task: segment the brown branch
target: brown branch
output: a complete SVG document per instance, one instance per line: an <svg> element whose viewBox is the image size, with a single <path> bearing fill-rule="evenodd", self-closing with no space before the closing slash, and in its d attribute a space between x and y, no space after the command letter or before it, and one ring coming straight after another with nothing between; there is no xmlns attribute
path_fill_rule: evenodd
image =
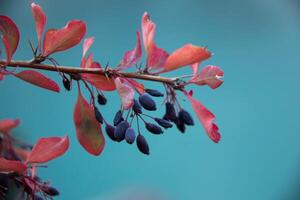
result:
<svg viewBox="0 0 300 200"><path fill-rule="evenodd" d="M98 69L92 68L86 69L78 67L68 66L58 66L43 64L33 63L30 61L13 61L13 60L8 64L7 65L5 60L0 60L0 66L13 67L28 68L42 70L51 71L55 71L55 72L59 71L68 74L80 74L84 73L93 74L105 75L106 72L104 68ZM152 75L138 73L136 72L131 73L129 72L118 72L119 75L123 77L129 78L133 78L143 80L159 82L171 84L175 84L178 79L176 78L171 78ZM108 71L113 71L113 69L108 67Z"/></svg>

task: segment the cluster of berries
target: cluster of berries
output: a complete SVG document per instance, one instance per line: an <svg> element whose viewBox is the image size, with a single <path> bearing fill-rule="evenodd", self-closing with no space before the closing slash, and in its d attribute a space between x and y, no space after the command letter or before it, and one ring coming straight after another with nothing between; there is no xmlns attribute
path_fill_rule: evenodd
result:
<svg viewBox="0 0 300 200"><path fill-rule="evenodd" d="M153 117L143 112L143 110L152 111L158 110L156 104L152 97L164 97L164 94L157 90L151 89L145 89L145 93L139 95L139 99L134 99L132 108L128 110L126 115L124 109L119 109L114 116L113 123L109 123L104 119L102 114L96 106L94 106L95 116L98 122L102 124L105 123L105 130L107 134L110 139L116 142L120 142L124 140L129 144L133 144L136 140L137 149L144 154L150 155L149 145L145 137L141 134L140 127L140 122L144 123L146 130L153 134L158 135L163 133L164 129L173 128L173 122L182 133L186 132L185 131L185 125L194 125L193 119L189 113L182 108L177 112L172 102L165 102L166 112L163 118ZM102 93L98 93L97 98L98 104L103 105L107 104L107 100ZM134 119L136 119L137 125L137 134L133 126ZM145 117L149 118L153 121L151 122L145 119Z"/></svg>

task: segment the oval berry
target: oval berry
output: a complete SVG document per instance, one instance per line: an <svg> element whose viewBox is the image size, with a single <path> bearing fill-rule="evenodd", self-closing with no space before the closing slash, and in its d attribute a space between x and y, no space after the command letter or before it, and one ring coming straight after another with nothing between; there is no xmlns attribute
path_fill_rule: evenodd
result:
<svg viewBox="0 0 300 200"><path fill-rule="evenodd" d="M169 102L168 102L165 104L166 108L166 113L164 117L164 118L173 122L175 122L177 118L175 109L173 104Z"/></svg>
<svg viewBox="0 0 300 200"><path fill-rule="evenodd" d="M158 118L154 118L155 121L161 126L165 128L171 128L173 126L171 122L167 120Z"/></svg>
<svg viewBox="0 0 300 200"><path fill-rule="evenodd" d="M129 123L127 121L123 121L119 123L116 127L114 133L114 137L117 139L115 140L119 142L123 140L124 140L126 131L129 127Z"/></svg>
<svg viewBox="0 0 300 200"><path fill-rule="evenodd" d="M161 129L162 128L154 124L150 123L145 123L146 129L150 132L154 134L162 134L163 132L163 130Z"/></svg>
<svg viewBox="0 0 300 200"><path fill-rule="evenodd" d="M103 124L103 116L102 115L96 106L94 108L95 116L98 122L102 124Z"/></svg>
<svg viewBox="0 0 300 200"><path fill-rule="evenodd" d="M98 94L97 97L97 101L100 105L104 105L108 102L107 101L106 97L102 94Z"/></svg>
<svg viewBox="0 0 300 200"><path fill-rule="evenodd" d="M145 93L139 96L139 102L143 108L145 108L147 110L152 111L156 110L156 104L154 100L153 100L149 94Z"/></svg>
<svg viewBox="0 0 300 200"><path fill-rule="evenodd" d="M43 188L42 186L42 191L47 194L51 196L55 196L59 195L59 191L55 188L51 186L44 186Z"/></svg>
<svg viewBox="0 0 300 200"><path fill-rule="evenodd" d="M131 144L134 143L136 135L135 136L135 132L133 128L129 127L126 131L125 135L125 139L127 143Z"/></svg>
<svg viewBox="0 0 300 200"><path fill-rule="evenodd" d="M136 144L137 142L137 146L140 152L142 152L144 154L148 155L150 154L149 149L148 143L147 142L143 135L139 134L137 137Z"/></svg>
<svg viewBox="0 0 300 200"><path fill-rule="evenodd" d="M184 122L178 118L175 122L177 129L182 133L184 133L186 128Z"/></svg>
<svg viewBox="0 0 300 200"><path fill-rule="evenodd" d="M193 124L194 126L194 121L190 114L185 110L183 109L182 108L178 114L180 120L184 122L184 124L192 126Z"/></svg>
<svg viewBox="0 0 300 200"><path fill-rule="evenodd" d="M164 95L164 94L157 90L151 89L146 89L145 92L146 92L152 96L157 97L163 97Z"/></svg>
<svg viewBox="0 0 300 200"><path fill-rule="evenodd" d="M137 114L141 114L142 112L142 108L139 102L139 100L138 102L135 98L134 101L134 103L132 109L133 107L133 111Z"/></svg>
<svg viewBox="0 0 300 200"><path fill-rule="evenodd" d="M107 134L111 140L116 141L116 139L114 135L115 129L115 127L111 125L107 124L106 125L105 130Z"/></svg>
<svg viewBox="0 0 300 200"><path fill-rule="evenodd" d="M113 121L114 126L117 126L120 122L124 120L122 115L122 111L120 110L118 110L115 115Z"/></svg>
<svg viewBox="0 0 300 200"><path fill-rule="evenodd" d="M63 77L63 84L66 90L69 91L71 90L71 84L70 80L65 77Z"/></svg>

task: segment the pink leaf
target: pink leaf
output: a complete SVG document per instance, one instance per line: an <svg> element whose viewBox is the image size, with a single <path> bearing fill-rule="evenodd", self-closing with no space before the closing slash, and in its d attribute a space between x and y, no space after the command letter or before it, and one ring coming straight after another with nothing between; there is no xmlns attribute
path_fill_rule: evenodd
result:
<svg viewBox="0 0 300 200"><path fill-rule="evenodd" d="M219 79L223 77L224 73L219 67L215 66L205 66L207 67L203 68L201 72L192 77L192 79L188 82L193 83L199 85L207 85L213 89L215 89L220 86L223 82L223 80Z"/></svg>
<svg viewBox="0 0 300 200"><path fill-rule="evenodd" d="M45 14L41 7L37 4L33 3L31 5L33 15L36 25L36 30L38 38L38 43L39 47L40 47L42 35L43 34L47 19Z"/></svg>
<svg viewBox="0 0 300 200"><path fill-rule="evenodd" d="M208 135L211 139L212 140L217 143L220 141L221 136L219 132L218 126L214 123L215 117L213 113L212 113L208 110L198 101L192 97L192 91L188 92L190 93L185 92L185 94L188 98L198 118L205 130Z"/></svg>
<svg viewBox="0 0 300 200"><path fill-rule="evenodd" d="M69 146L69 139L66 135L66 137L56 137L42 138L38 140L38 141L34 146L27 160L27 163L44 163L54 159L62 155L68 150Z"/></svg>
<svg viewBox="0 0 300 200"><path fill-rule="evenodd" d="M12 129L16 127L20 124L20 120L18 119L12 120L14 119L3 119L5 120L0 120L0 132L4 133L6 134L10 132L11 130Z"/></svg>
<svg viewBox="0 0 300 200"><path fill-rule="evenodd" d="M171 71L180 68L180 67L190 65L195 63L199 63L204 60L210 57L211 53L205 48L197 46L195 46L191 44L187 44L182 47L176 50L172 53L170 55L166 61L163 72Z"/></svg>
<svg viewBox="0 0 300 200"><path fill-rule="evenodd" d="M129 85L136 90L137 90L138 93L143 94L145 92L145 88L144 85L131 78L123 78L121 79Z"/></svg>
<svg viewBox="0 0 300 200"><path fill-rule="evenodd" d="M43 49L43 56L47 56L53 53L66 50L78 44L83 38L86 32L86 26L85 22L78 20L73 20L69 22L68 22L66 26L58 30L56 29L49 29L46 33L44 38Z"/></svg>
<svg viewBox="0 0 300 200"><path fill-rule="evenodd" d="M59 87L54 81L42 74L36 71L32 70L25 70L14 75L17 77L27 82L42 88L57 92L60 92L60 88Z"/></svg>
<svg viewBox="0 0 300 200"><path fill-rule="evenodd" d="M140 34L141 33L137 32L137 40L135 48L131 50L126 52L124 55L123 59L120 64L118 68L118 69L122 70L134 65L139 61L142 55L141 43Z"/></svg>
<svg viewBox="0 0 300 200"><path fill-rule="evenodd" d="M73 115L73 119L75 124L76 130L77 138L79 142L85 150L91 154L96 156L100 154L102 151L105 145L105 140L103 136L100 123L96 120L93 107L90 105L88 103L84 98L79 89L78 94L78 96Z"/></svg>
<svg viewBox="0 0 300 200"><path fill-rule="evenodd" d="M16 25L9 17L5 16L0 16L0 31L2 34L2 40L5 46L7 58L7 60L8 64L11 60L12 56L16 50L19 42L19 38L20 36L18 28Z"/></svg>
<svg viewBox="0 0 300 200"><path fill-rule="evenodd" d="M163 67L167 58L169 55L164 49L160 48L157 47L154 41L154 38L156 27L155 23L152 22L148 13L146 11L143 15L142 20L142 27L143 41L144 45L147 55L147 67L149 70L154 69L158 69Z"/></svg>
<svg viewBox="0 0 300 200"><path fill-rule="evenodd" d="M16 172L21 173L25 171L26 171L27 167L25 164L19 161L12 160L8 160L4 158L0 157L0 172L6 172L4 173L12 172Z"/></svg>
<svg viewBox="0 0 300 200"><path fill-rule="evenodd" d="M93 43L94 41L94 37L88 37L90 38L86 38L84 41L83 48L83 53L82 57L84 57L86 54L88 50Z"/></svg>
<svg viewBox="0 0 300 200"><path fill-rule="evenodd" d="M120 78L119 77L115 79L116 88L119 94L122 104L123 108L126 110L130 109L133 105L134 95L134 90L130 87L128 85L124 84L124 81Z"/></svg>
<svg viewBox="0 0 300 200"><path fill-rule="evenodd" d="M98 89L101 90L108 91L112 91L116 89L114 79L110 78L110 79L103 75L94 74L84 73L86 74L82 74L82 78L90 83ZM81 67L84 68L92 68L96 69L101 68L101 65L97 62L93 62L93 56L92 54L86 59L84 56L81 63Z"/></svg>
<svg viewBox="0 0 300 200"><path fill-rule="evenodd" d="M199 64L201 63L192 63L194 64L190 64L192 65L190 66L192 70L193 76L194 77L198 74L199 68Z"/></svg>

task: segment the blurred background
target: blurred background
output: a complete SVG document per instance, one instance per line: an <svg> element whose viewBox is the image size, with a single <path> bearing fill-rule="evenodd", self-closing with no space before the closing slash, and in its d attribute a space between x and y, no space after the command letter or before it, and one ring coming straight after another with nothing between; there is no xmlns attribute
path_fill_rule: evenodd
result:
<svg viewBox="0 0 300 200"><path fill-rule="evenodd" d="M216 115L222 138L220 144L215 144L208 138L200 124L189 128L184 135L174 128L159 137L145 133L150 147L151 155L145 156L138 152L135 144L131 146L125 143L114 143L107 138L106 148L100 157L94 157L86 153L76 140L75 129L71 118L78 91L65 92L63 88L60 94L56 94L33 86L11 77L6 77L0 84L0 101L1 105L0 118L20 118L22 122L13 135L33 143L41 136L62 136L68 134L71 139L70 149L63 157L48 163L48 168L38 170L42 178L49 179L62 193L57 199L66 200L148 199L191 200L195 199L216 200L300 200L300 144L299 117L300 84L298 83L300 70L300 0L253 0L249 1L231 0L224 1L212 0L166 0L162 1L120 0L101 1L93 0L78 1L58 0L41 0L36 2L42 6L48 17L47 28L59 28L64 26L69 19L84 19L88 26L87 36L95 36L95 42L90 51L103 66L109 61L112 66L117 65L125 52L135 45L135 31L140 29L140 20L144 11L148 11L157 27L155 40L158 46L170 52L186 43L207 46L215 55L204 63L220 66L225 71L224 84L214 91L207 87L194 87L195 97ZM28 43L28 38L36 42L35 27L30 7L31 0L0 0L0 14L10 16L19 27L21 34L21 42L14 59L30 59L32 55ZM78 66L83 46L79 45L66 52L58 53L53 56L60 64ZM109 100L107 106L100 108L106 118L111 121L115 112L119 107L119 101L116 93L105 93ZM188 67L168 76L186 74L191 72ZM163 90L159 84L147 83L150 87ZM59 82L59 77L53 73L45 73ZM156 111L156 116L163 116L164 109ZM182 102L186 109L192 111L187 102ZM157 104L162 102L159 98Z"/></svg>

